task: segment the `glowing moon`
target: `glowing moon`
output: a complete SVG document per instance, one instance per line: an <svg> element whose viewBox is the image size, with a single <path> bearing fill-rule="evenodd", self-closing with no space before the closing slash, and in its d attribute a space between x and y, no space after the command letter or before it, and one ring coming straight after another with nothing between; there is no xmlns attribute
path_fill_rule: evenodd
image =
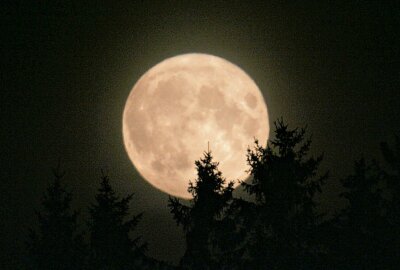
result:
<svg viewBox="0 0 400 270"><path fill-rule="evenodd" d="M267 109L261 92L253 80L239 67L221 58L205 54L184 54L164 60L146 72L133 87L127 100L123 115L123 135L125 148L131 160L141 175L155 187L169 194L183 198L192 197L187 191L189 180L194 180L196 176L194 161L202 157L209 141L215 161L220 162L219 168L227 180L244 180L247 176L246 148L253 143L256 137L264 146L269 136L269 126Z"/></svg>

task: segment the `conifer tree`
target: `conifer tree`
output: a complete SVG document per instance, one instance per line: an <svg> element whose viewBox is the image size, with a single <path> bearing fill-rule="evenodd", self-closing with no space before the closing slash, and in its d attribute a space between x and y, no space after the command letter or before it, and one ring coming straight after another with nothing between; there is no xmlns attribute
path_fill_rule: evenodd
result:
<svg viewBox="0 0 400 270"><path fill-rule="evenodd" d="M146 245L141 243L141 237L131 238L131 234L135 229L142 217L142 213L129 218L129 204L132 198L133 194L128 195L127 197L121 198L117 196L111 186L108 176L103 175L100 187L95 198L96 202L90 208L90 219L88 224L90 232L90 245L91 251L89 264L91 269L105 269L109 270L130 269L142 269L144 261L144 252Z"/></svg>
<svg viewBox="0 0 400 270"><path fill-rule="evenodd" d="M347 205L333 221L333 226L331 234L336 236L331 238L331 257L335 259L333 263L336 268L345 269L381 269L383 261L387 259L385 255L386 251L383 236L386 221L383 216L384 201L381 191L380 186L382 175L378 165L375 161L368 165L364 159L361 159L355 163L353 173L341 181L346 191L340 195L347 200Z"/></svg>
<svg viewBox="0 0 400 270"><path fill-rule="evenodd" d="M317 157L307 157L311 143L311 139L305 140L305 129L289 129L282 119L275 123L275 138L269 141L266 147L262 147L256 139L254 149L249 149L247 159L250 167L249 171L252 177L250 183L242 182L243 186L248 193L255 196L255 203L247 218L251 233L248 248L248 255L251 259L251 268L256 269L314 269L318 263L321 247L316 233L320 215L316 213L316 203L314 199L316 192L321 192L321 187L328 175L317 176L317 170L322 160L322 155Z"/></svg>
<svg viewBox="0 0 400 270"><path fill-rule="evenodd" d="M396 269L400 264L400 187L400 137L396 134L394 146L390 147L388 143L382 143L381 146L382 153L387 166L387 170L383 172L384 183L385 183L388 195L386 200L385 209L385 216L388 224L387 225L384 232L385 243L389 251L386 255L386 260L388 265L387 269Z"/></svg>
<svg viewBox="0 0 400 270"><path fill-rule="evenodd" d="M395 144L391 149L388 143L381 143L381 150L385 161L388 166L387 172L384 172L384 177L386 184L388 190L390 194L390 198L387 205L388 211L388 218L392 226L400 229L400 196L397 194L400 194L400 137L395 135ZM400 240L400 231L398 231L399 238ZM400 251L400 242L398 247Z"/></svg>
<svg viewBox="0 0 400 270"><path fill-rule="evenodd" d="M185 269L212 269L216 267L217 261L213 256L213 245L211 237L212 233L223 214L224 209L228 204L232 198L233 182L229 182L225 187L226 180L222 177L222 173L218 169L218 163L213 161L212 152L208 150L201 159L195 162L197 173L197 179L193 182L189 182L188 192L192 194L193 198L190 202L189 206L181 203L179 199L170 197L169 202L170 210L178 225L182 225L186 238L187 249L181 261L181 266Z"/></svg>
<svg viewBox="0 0 400 270"><path fill-rule="evenodd" d="M71 211L71 206L72 194L66 190L61 181L65 173L60 172L59 167L53 171L54 175L54 182L48 188L43 198L42 203L44 210L37 213L39 221L39 228L38 232L31 230L30 237L28 241L28 254L27 269L58 269L62 270L73 269L84 269L85 247L82 234L78 232L77 219L78 213L75 211Z"/></svg>
<svg viewBox="0 0 400 270"><path fill-rule="evenodd" d="M340 195L348 201L346 207L331 221L330 234L336 236L330 239L330 247L331 257L335 259L332 263L336 268L345 269L397 269L400 262L400 209L399 205L400 179L399 175L400 169L400 138L396 137L396 142L393 150L387 143L381 143L381 150L387 166L383 168L374 160L368 163L363 159L355 162L353 173L341 181L346 191Z"/></svg>

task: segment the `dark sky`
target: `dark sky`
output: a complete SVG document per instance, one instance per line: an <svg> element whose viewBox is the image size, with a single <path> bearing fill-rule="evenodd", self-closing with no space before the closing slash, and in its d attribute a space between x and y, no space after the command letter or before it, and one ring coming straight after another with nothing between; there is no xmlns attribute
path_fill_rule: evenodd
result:
<svg viewBox="0 0 400 270"><path fill-rule="evenodd" d="M56 165L59 158L67 172L65 182L74 193L75 204L85 216L98 186L101 167L108 172L117 191L122 194L135 193L131 213L146 212L139 231L149 243L149 255L169 261L177 261L184 251L183 233L175 224L167 208L167 195L156 190L139 177L128 158L123 146L121 130L123 108L132 86L145 71L163 59L182 53L197 52L213 54L227 59L243 68L255 81L263 92L272 121L282 116L292 127L308 125L309 134L313 134L313 148L315 152L325 152L324 169L329 168L332 176L321 199L323 207L334 210L340 202L335 197L338 190L338 179L350 171L353 161L362 155L379 158L379 141L390 140L395 133L400 134L400 8L397 1L314 1L313 5L304 5L304 1L272 1L247 1L230 1L215 3L217 1L115 1L111 4L100 1L95 4L85 4L80 1L36 1L3 5L0 10L1 24L1 79L0 102L1 131L0 194L1 210L0 235L2 260L11 258L22 247L28 227L35 225L34 209L39 209L40 198L51 178L51 168Z"/></svg>

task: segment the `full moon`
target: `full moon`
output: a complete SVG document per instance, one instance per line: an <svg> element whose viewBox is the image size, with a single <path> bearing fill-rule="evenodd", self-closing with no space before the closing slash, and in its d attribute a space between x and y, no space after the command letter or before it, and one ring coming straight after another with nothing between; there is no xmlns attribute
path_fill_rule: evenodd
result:
<svg viewBox="0 0 400 270"><path fill-rule="evenodd" d="M219 162L219 169L228 181L235 180L235 186L239 185L236 180L244 180L248 177L246 155L247 148L253 144L256 137L264 147L267 141L269 133L269 125L267 108L263 96L255 82L240 68L227 60L213 55L193 53L180 55L162 61L146 72L135 84L126 102L123 114L123 136L125 148L132 162L140 174L151 184L158 189L171 195L187 199L192 198L187 189L190 180L194 181L198 175L193 161L201 159L209 144L215 161Z"/></svg>

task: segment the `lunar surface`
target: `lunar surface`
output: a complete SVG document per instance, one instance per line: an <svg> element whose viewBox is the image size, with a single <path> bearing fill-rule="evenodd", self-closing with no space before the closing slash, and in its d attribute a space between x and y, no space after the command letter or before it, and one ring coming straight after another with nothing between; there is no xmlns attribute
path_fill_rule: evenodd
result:
<svg viewBox="0 0 400 270"><path fill-rule="evenodd" d="M219 162L219 167L227 181L246 180L247 174L246 149L253 144L256 137L264 146L269 136L269 126L267 108L261 92L253 80L239 67L221 58L208 54L192 54L180 55L166 59L153 67L144 74L133 87L127 100L123 115L123 135L125 147L131 161L142 176L152 185L162 191L174 196L188 199L192 197L187 191L189 180L195 180L197 176L194 162L202 157L209 144L215 161Z"/></svg>

